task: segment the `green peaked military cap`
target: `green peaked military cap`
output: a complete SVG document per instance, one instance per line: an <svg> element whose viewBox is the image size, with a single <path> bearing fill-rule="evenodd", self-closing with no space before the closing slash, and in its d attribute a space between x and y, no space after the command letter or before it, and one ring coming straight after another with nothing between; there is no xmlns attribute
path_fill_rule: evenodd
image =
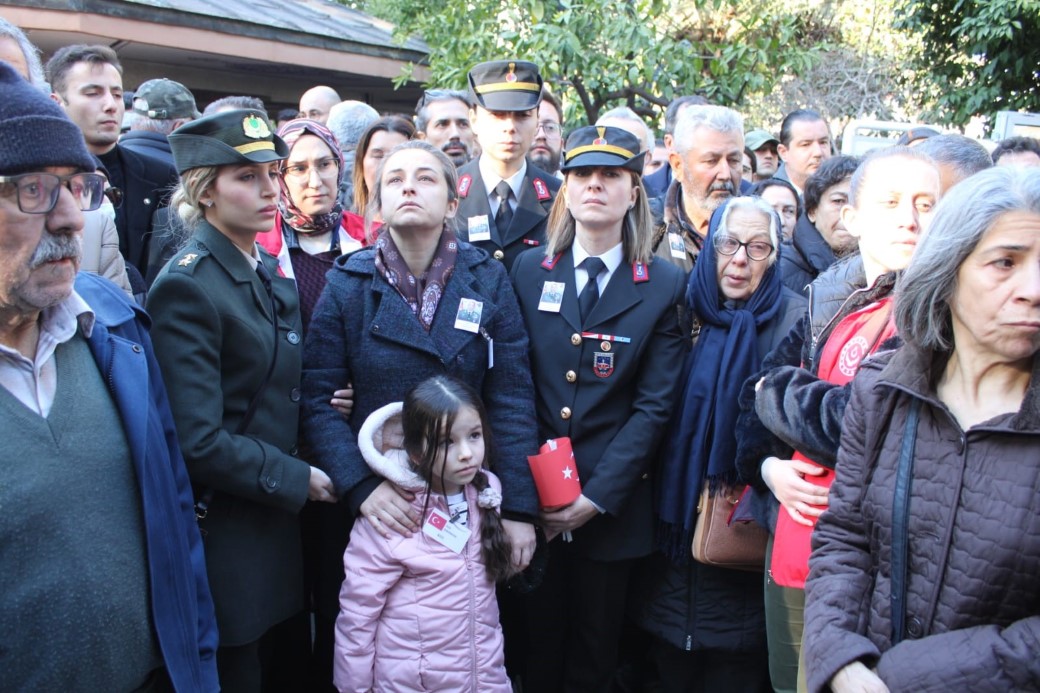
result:
<svg viewBox="0 0 1040 693"><path fill-rule="evenodd" d="M287 144L275 134L268 119L262 112L252 109L241 109L216 114L193 121L176 129L168 138L178 172L182 173L193 168L234 164L266 163L286 159L290 150Z"/></svg>

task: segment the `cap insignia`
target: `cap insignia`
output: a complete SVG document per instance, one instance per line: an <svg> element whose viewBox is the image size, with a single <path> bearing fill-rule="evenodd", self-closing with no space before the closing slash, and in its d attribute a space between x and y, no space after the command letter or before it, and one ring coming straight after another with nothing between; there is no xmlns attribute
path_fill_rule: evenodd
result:
<svg viewBox="0 0 1040 693"><path fill-rule="evenodd" d="M271 132L266 122L254 114L251 114L243 120L242 126L244 135L252 139L263 139L271 136Z"/></svg>

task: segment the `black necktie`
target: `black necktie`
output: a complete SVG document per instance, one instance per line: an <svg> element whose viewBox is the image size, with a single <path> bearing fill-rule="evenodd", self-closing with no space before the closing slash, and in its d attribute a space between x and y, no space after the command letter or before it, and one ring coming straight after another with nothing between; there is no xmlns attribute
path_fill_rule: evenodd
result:
<svg viewBox="0 0 1040 693"><path fill-rule="evenodd" d="M262 261L258 261L256 267L256 271L268 297L273 297L272 282L271 274Z"/></svg>
<svg viewBox="0 0 1040 693"><path fill-rule="evenodd" d="M579 296L579 311L584 324L599 298L599 292L597 280L598 276L605 270L605 264L600 258L589 256L581 263L588 275L588 280Z"/></svg>
<svg viewBox="0 0 1040 693"><path fill-rule="evenodd" d="M495 221L496 227L500 235L504 235L509 226L513 216L513 211L509 203L509 199L511 194L511 189L507 182L503 180L496 186L495 191L500 201L499 207L495 216Z"/></svg>

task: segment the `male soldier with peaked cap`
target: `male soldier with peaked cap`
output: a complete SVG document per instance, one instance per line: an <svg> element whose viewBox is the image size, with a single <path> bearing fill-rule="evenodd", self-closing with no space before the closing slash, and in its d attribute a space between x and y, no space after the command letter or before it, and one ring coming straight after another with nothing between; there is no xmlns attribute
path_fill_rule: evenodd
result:
<svg viewBox="0 0 1040 693"><path fill-rule="evenodd" d="M510 60L480 63L471 70L468 77L474 106L470 113L470 120L482 150L480 157L459 169L459 209L456 217L459 237L485 250L509 268L521 251L544 245L547 217L560 182L551 174L538 168L527 159L538 125L538 106L541 99L543 82L536 65L529 62Z"/></svg>

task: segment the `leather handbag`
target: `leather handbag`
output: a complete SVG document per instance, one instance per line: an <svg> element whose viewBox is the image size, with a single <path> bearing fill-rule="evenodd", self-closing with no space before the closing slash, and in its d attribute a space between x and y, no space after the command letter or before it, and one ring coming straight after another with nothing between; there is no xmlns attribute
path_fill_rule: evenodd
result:
<svg viewBox="0 0 1040 693"><path fill-rule="evenodd" d="M750 490L747 486L724 484L713 493L706 482L698 502L698 513L692 543L692 555L695 560L706 565L748 571L763 572L769 531L752 521L733 521L733 515L738 505Z"/></svg>

